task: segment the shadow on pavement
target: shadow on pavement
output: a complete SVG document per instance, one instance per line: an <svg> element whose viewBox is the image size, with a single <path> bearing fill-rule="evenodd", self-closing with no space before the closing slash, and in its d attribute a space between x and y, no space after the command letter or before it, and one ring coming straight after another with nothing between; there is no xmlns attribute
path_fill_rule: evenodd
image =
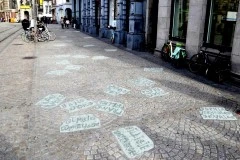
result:
<svg viewBox="0 0 240 160"><path fill-rule="evenodd" d="M12 150L14 149L12 145L12 144L9 143L4 135L0 135L0 159L3 160L19 160L19 157L17 157L16 151Z"/></svg>
<svg viewBox="0 0 240 160"><path fill-rule="evenodd" d="M222 106L226 108L226 109L230 109L235 111L240 105L239 106L240 102L237 100L232 100L220 95L218 96L212 94L204 91L202 91L198 88L194 86L180 83L174 81L166 80L161 80L160 83L164 86L179 92L187 95L196 99L208 102L213 104ZM157 81L159 81L158 79Z"/></svg>

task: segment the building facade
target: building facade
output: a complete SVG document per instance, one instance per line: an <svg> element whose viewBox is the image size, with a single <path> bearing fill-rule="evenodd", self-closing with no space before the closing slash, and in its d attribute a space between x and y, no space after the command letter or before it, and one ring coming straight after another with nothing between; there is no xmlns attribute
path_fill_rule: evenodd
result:
<svg viewBox="0 0 240 160"><path fill-rule="evenodd" d="M115 39L115 43L124 45L131 49L138 50L142 50L145 46L145 42L154 49L156 41L151 39L156 39L157 17L152 15L157 15L157 11L158 1L150 0L87 0L73 0L73 17L76 17L79 28L84 32L104 38L108 38L111 36L111 32L108 28L108 26L116 27L116 30L114 32ZM153 32L155 28L155 33Z"/></svg>
<svg viewBox="0 0 240 160"><path fill-rule="evenodd" d="M189 58L197 53L202 45L206 45L210 48L215 49L220 47L224 47L227 53L231 55L232 71L233 75L240 75L240 53L238 52L240 45L240 19L239 0L203 0L199 1L195 0L73 0L73 17L77 18L80 29L84 32L104 38L110 38L111 32L108 28L109 25L117 28L114 32L115 38L115 43L125 45L127 48L135 50L141 50L145 47L154 50L155 55L159 55L163 45L169 40L185 43Z"/></svg>
<svg viewBox="0 0 240 160"><path fill-rule="evenodd" d="M65 17L69 19L70 21L72 18L72 0L56 0L56 5L53 7L55 8L54 15L56 18L56 20L59 24L61 17Z"/></svg>
<svg viewBox="0 0 240 160"><path fill-rule="evenodd" d="M231 55L232 72L234 76L240 76L240 51L239 53L240 45L240 19L239 0L203 0L199 1L193 0L170 0L172 1L159 0L158 11L157 39L156 52L157 55L165 42L170 39L170 40L179 41L185 43L186 49L188 53L188 57L191 57L192 55L197 53L202 45L213 49L224 48L227 54Z"/></svg>
<svg viewBox="0 0 240 160"><path fill-rule="evenodd" d="M0 0L0 18L4 18L7 22L11 20L9 19L19 19L18 15L19 16L18 12L19 13L18 7L19 7L18 3L21 3L16 1L17 0Z"/></svg>

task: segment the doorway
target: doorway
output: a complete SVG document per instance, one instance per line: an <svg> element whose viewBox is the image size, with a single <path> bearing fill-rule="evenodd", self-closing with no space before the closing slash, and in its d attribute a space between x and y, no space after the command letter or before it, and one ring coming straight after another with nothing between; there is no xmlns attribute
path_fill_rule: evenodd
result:
<svg viewBox="0 0 240 160"><path fill-rule="evenodd" d="M205 24L204 39L204 40L209 46L213 48L217 48L220 46L224 46L227 50L231 51L235 29L236 24L239 1L240 0L219 0L217 1L213 0L209 0L207 6L207 11Z"/></svg>

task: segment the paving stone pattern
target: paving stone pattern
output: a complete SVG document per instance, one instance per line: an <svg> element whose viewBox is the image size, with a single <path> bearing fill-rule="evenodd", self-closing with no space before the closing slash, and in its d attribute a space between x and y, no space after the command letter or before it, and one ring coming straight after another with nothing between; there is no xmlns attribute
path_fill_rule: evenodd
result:
<svg viewBox="0 0 240 160"><path fill-rule="evenodd" d="M154 148L150 147L131 159L148 160L154 160L167 159L171 160L186 159L192 160L211 159L240 159L240 116L234 113L239 107L240 89L228 84L220 85L196 76L183 69L177 70L167 63L163 62L158 58L148 53L129 52L116 47L72 29L61 29L59 25L49 25L50 29L56 33L57 37L55 41L34 44L22 42L19 35L0 55L0 159L40 160L86 160L90 159L109 160L125 160L130 159L122 145L113 132L133 125L140 129L142 134L152 140ZM219 106L232 113L236 120L214 120L204 119L201 115L202 107ZM98 125L85 123L84 117L93 117L92 121ZM118 116L111 110L116 108L116 104L121 109ZM142 83L147 85L136 85L138 81L131 81L140 79L138 77L144 77ZM22 47L11 45L15 43L22 43ZM24 59L24 57L33 57L37 57L33 59ZM75 108L73 112L68 111L71 107Z"/></svg>

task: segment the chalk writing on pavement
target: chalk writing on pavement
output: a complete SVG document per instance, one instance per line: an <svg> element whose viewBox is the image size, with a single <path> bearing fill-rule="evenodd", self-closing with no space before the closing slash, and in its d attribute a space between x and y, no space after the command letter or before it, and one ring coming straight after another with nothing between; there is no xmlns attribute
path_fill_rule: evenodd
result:
<svg viewBox="0 0 240 160"><path fill-rule="evenodd" d="M144 95L145 95L150 98L158 97L163 96L168 94L168 92L165 92L163 89L159 88L155 87L157 88L154 88L143 90L140 92Z"/></svg>
<svg viewBox="0 0 240 160"><path fill-rule="evenodd" d="M123 95L129 92L130 90L124 88L114 85L109 85L105 91L104 92L106 93L114 96L119 95Z"/></svg>
<svg viewBox="0 0 240 160"><path fill-rule="evenodd" d="M212 120L237 120L237 118L233 116L233 114L229 111L225 110L225 108L218 106L214 106L216 107L204 107L200 109L200 113L203 119Z"/></svg>
<svg viewBox="0 0 240 160"><path fill-rule="evenodd" d="M80 65L68 65L64 68L67 70L79 70L84 67Z"/></svg>
<svg viewBox="0 0 240 160"><path fill-rule="evenodd" d="M82 59L89 58L89 56L83 55L75 55L71 57L78 59Z"/></svg>
<svg viewBox="0 0 240 160"><path fill-rule="evenodd" d="M70 110L69 111L69 112L73 112L77 111L81 109L88 108L93 106L96 104L93 101L85 99L86 98L81 98L68 102L65 103L59 106L62 108Z"/></svg>
<svg viewBox="0 0 240 160"><path fill-rule="evenodd" d="M61 65L67 65L71 63L67 60L63 60L61 61L56 62L56 64Z"/></svg>
<svg viewBox="0 0 240 160"><path fill-rule="evenodd" d="M144 68L144 71L147 72L153 72L157 73L158 72L162 72L163 70L163 68Z"/></svg>
<svg viewBox="0 0 240 160"><path fill-rule="evenodd" d="M60 76L64 75L68 73L71 73L67 70L53 70L55 71L50 71L45 74L48 75L55 75Z"/></svg>
<svg viewBox="0 0 240 160"><path fill-rule="evenodd" d="M116 102L114 102L106 100L101 100L101 102L100 100L94 108L97 110L109 113L114 114L118 116L122 116L122 115L124 111L124 105L120 103Z"/></svg>
<svg viewBox="0 0 240 160"><path fill-rule="evenodd" d="M104 60L109 58L110 57L102 56L94 56L93 55L92 60Z"/></svg>
<svg viewBox="0 0 240 160"><path fill-rule="evenodd" d="M139 128L136 126L128 126L130 127L121 128L112 132L113 134L116 138L122 149L129 159L130 158L134 158L141 155L146 151L148 151L153 148L154 148L154 144L152 140Z"/></svg>
<svg viewBox="0 0 240 160"><path fill-rule="evenodd" d="M148 86L146 87L152 86L156 84L155 82L146 78L140 77L140 78L133 80L131 80L129 81L137 86Z"/></svg>
<svg viewBox="0 0 240 160"><path fill-rule="evenodd" d="M98 118L91 114L85 114L87 115L73 116L71 117L60 126L60 132L62 133L78 131L84 130L91 129L99 128L100 126L100 120Z"/></svg>
<svg viewBox="0 0 240 160"><path fill-rule="evenodd" d="M35 104L38 105L44 108L49 109L56 107L61 103L64 101L65 97L63 95L59 94L53 94L49 95L44 98Z"/></svg>

